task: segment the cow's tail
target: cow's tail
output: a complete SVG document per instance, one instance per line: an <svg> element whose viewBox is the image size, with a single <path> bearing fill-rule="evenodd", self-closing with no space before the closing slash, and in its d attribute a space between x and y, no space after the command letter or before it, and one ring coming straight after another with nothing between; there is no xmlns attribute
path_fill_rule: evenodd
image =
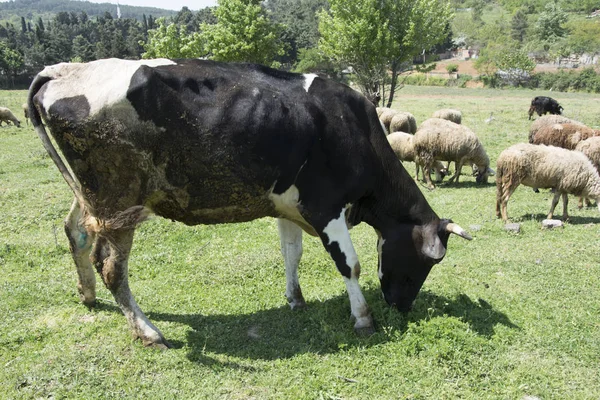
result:
<svg viewBox="0 0 600 400"><path fill-rule="evenodd" d="M41 116L33 101L34 97L42 87L42 86L53 78L44 76L38 74L34 79L30 86L27 101L28 109L31 122L45 149L59 170L65 180L73 192L80 204L85 204L84 197L78 183L75 180L60 156L47 133L42 121Z"/></svg>

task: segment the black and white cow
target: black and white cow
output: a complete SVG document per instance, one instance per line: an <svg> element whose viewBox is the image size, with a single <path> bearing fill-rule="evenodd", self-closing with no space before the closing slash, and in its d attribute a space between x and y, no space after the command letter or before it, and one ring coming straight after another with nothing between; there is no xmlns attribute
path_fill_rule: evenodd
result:
<svg viewBox="0 0 600 400"><path fill-rule="evenodd" d="M279 228L287 278L286 295L292 308L306 305L298 281L297 268L302 252L302 230L319 237L345 280L357 332L373 332L373 321L358 283L360 265L349 234L349 228L363 221L374 227L378 235L379 275L385 300L401 310L409 309L433 265L443 260L450 232L471 239L467 233L449 220L440 220L390 148L374 107L365 97L343 85L311 75L292 74L256 65L219 63L210 61L161 59L136 61L109 59L82 64L72 63L48 66L33 80L28 97L31 121L47 150L76 196L64 225L78 273L78 288L82 302L91 306L96 302L94 266L124 313L133 332L145 345L168 346L161 332L147 319L133 298L128 285L128 258L136 225L151 213L191 225L241 222L267 216L279 218ZM62 158L55 150L42 123L46 124L62 152ZM74 173L68 172L63 157Z"/></svg>
<svg viewBox="0 0 600 400"><path fill-rule="evenodd" d="M548 113L556 115L561 115L563 108L555 99L545 96L536 96L532 101L528 113L530 121L534 113L537 113L539 117Z"/></svg>

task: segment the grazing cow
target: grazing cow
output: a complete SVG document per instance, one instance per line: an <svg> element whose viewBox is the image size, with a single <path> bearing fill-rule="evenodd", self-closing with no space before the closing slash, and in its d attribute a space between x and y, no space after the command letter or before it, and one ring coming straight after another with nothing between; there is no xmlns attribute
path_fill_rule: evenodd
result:
<svg viewBox="0 0 600 400"><path fill-rule="evenodd" d="M312 75L293 74L255 65L221 63L203 60L127 60L109 59L86 63L65 63L47 67L33 80L28 97L31 121L48 152L76 196L64 226L78 273L78 288L82 301L89 306L95 303L95 268L121 308L135 336L146 345L168 347L162 333L147 319L131 294L128 283L128 259L136 225L151 213L190 225L241 222L267 216L280 218L279 228L287 278L286 295L292 308L305 306L296 271L302 252L302 230L319 237L345 281L357 333L372 333L374 324L358 283L360 265L347 229L363 221L374 227L378 235L379 277L385 301L401 310L409 309L433 265L443 260L450 232L470 240L469 235L452 221L439 219L390 148L372 103L349 87ZM62 158L51 143L42 119L59 146ZM63 158L74 173L69 173Z"/></svg>
<svg viewBox="0 0 600 400"><path fill-rule="evenodd" d="M561 115L563 108L555 99L549 97L543 96L536 96L532 101L528 112L530 121L535 111L539 117L548 113L556 115Z"/></svg>

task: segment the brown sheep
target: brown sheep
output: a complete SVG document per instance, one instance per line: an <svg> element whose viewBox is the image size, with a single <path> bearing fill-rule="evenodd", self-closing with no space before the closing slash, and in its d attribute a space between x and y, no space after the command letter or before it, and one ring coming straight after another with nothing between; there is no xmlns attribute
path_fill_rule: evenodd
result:
<svg viewBox="0 0 600 400"><path fill-rule="evenodd" d="M576 124L584 126L584 124L578 121L576 121L560 115L544 115L534 121L531 125L529 135L529 143L533 143L533 138L536 134L539 129L545 126L549 125L570 123L571 124Z"/></svg>
<svg viewBox="0 0 600 400"><path fill-rule="evenodd" d="M561 147L566 149L573 150L577 145L581 141L591 137L600 135L600 131L592 129L582 125L567 123L565 124L560 124L548 125L539 129L533 138L533 144L542 144L552 146Z"/></svg>

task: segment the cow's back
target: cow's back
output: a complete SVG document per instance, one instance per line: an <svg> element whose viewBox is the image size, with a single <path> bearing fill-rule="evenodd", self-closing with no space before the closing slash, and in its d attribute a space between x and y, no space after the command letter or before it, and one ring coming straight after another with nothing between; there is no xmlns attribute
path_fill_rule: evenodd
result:
<svg viewBox="0 0 600 400"><path fill-rule="evenodd" d="M362 168L362 164L376 162L373 152L351 150L365 145L371 123L366 116L361 96L345 86L288 73L248 64L225 64L202 60L153 60L131 61L111 59L82 64L59 64L45 69L40 75L50 78L34 99L66 159L95 210L123 210L136 205L143 205L160 215L190 224L245 221L264 216L278 216L267 194L273 191L279 193L292 185L305 165L313 165L318 170L335 155L336 168ZM348 160L349 154L361 154L366 160Z"/></svg>

